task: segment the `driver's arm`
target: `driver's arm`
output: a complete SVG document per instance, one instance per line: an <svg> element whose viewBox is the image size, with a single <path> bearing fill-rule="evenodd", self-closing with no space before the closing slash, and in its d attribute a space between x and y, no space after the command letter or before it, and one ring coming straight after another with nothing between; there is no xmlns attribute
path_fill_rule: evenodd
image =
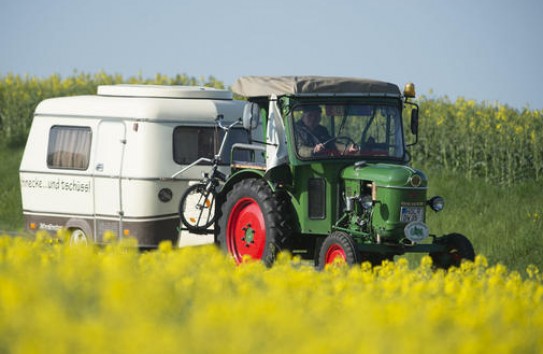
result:
<svg viewBox="0 0 543 354"><path fill-rule="evenodd" d="M299 144L297 148L298 150L298 154L302 157L311 157L313 154L313 147L312 147L305 145Z"/></svg>

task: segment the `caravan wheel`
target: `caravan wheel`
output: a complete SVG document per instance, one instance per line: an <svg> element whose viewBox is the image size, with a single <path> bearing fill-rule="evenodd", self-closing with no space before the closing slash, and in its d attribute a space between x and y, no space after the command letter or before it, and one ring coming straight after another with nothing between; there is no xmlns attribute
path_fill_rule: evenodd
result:
<svg viewBox="0 0 543 354"><path fill-rule="evenodd" d="M70 244L72 245L79 244L85 245L89 245L91 244L91 240L90 239L83 230L76 228L75 229L71 229L70 240Z"/></svg>

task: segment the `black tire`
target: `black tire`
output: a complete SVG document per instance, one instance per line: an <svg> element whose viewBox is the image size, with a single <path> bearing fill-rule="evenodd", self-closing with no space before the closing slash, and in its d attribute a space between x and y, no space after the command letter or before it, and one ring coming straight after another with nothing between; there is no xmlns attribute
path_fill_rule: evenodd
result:
<svg viewBox="0 0 543 354"><path fill-rule="evenodd" d="M269 266L273 264L278 253L286 247L288 239L292 232L292 214L289 201L286 195L273 193L270 187L264 180L251 178L243 180L235 184L227 194L226 199L222 206L216 228L216 234L217 242L222 250L232 255L238 265L248 256L254 259L260 259L265 265Z"/></svg>
<svg viewBox="0 0 543 354"><path fill-rule="evenodd" d="M324 269L327 264L332 264L335 260L337 258L343 259L347 265L352 266L361 263L362 259L360 252L359 252L353 239L349 234L341 231L334 231L327 237L325 239L321 246L316 264L317 269L321 270Z"/></svg>
<svg viewBox="0 0 543 354"><path fill-rule="evenodd" d="M179 207L179 213L182 224L187 228L189 232L198 234L207 233L209 229L215 220L215 206L216 198L215 191L206 192L206 185L200 183L188 187L183 194L180 200Z"/></svg>
<svg viewBox="0 0 543 354"><path fill-rule="evenodd" d="M453 233L435 239L434 243L438 244L445 245L446 249L444 252L438 252L430 253L430 258L431 256L435 268L444 269L448 269L451 267L459 267L463 260L474 261L475 257L475 252L471 242L470 242L468 238L461 234Z"/></svg>

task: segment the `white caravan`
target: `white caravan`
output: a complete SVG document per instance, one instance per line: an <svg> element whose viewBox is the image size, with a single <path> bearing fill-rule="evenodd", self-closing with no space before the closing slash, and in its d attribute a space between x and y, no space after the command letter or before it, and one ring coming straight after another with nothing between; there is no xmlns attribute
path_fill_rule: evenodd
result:
<svg viewBox="0 0 543 354"><path fill-rule="evenodd" d="M105 231L112 231L119 237L135 237L141 247L153 247L163 240L177 241L179 230L178 204L181 196L190 181L199 180L209 166L196 166L181 174L176 173L200 157L213 157L221 142L222 131L215 126L215 119L222 114L226 123L242 118L244 102L233 100L230 91L201 87L181 86L112 85L98 87L98 95L56 98L43 101L37 107L20 167L20 178L23 210L26 226L31 231L43 230L54 231L64 227L71 231L71 242L80 241L102 243ZM236 129L226 147L234 142L246 142L246 130ZM223 156L224 165L229 164L229 156Z"/></svg>

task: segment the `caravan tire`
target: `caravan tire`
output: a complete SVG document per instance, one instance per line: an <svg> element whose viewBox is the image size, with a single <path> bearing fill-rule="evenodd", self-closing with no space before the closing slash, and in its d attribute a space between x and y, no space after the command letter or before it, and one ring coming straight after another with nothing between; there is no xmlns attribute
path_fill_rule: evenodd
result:
<svg viewBox="0 0 543 354"><path fill-rule="evenodd" d="M77 228L73 228L75 229L70 229L70 245L89 245L91 244L91 240L87 234L81 229Z"/></svg>

